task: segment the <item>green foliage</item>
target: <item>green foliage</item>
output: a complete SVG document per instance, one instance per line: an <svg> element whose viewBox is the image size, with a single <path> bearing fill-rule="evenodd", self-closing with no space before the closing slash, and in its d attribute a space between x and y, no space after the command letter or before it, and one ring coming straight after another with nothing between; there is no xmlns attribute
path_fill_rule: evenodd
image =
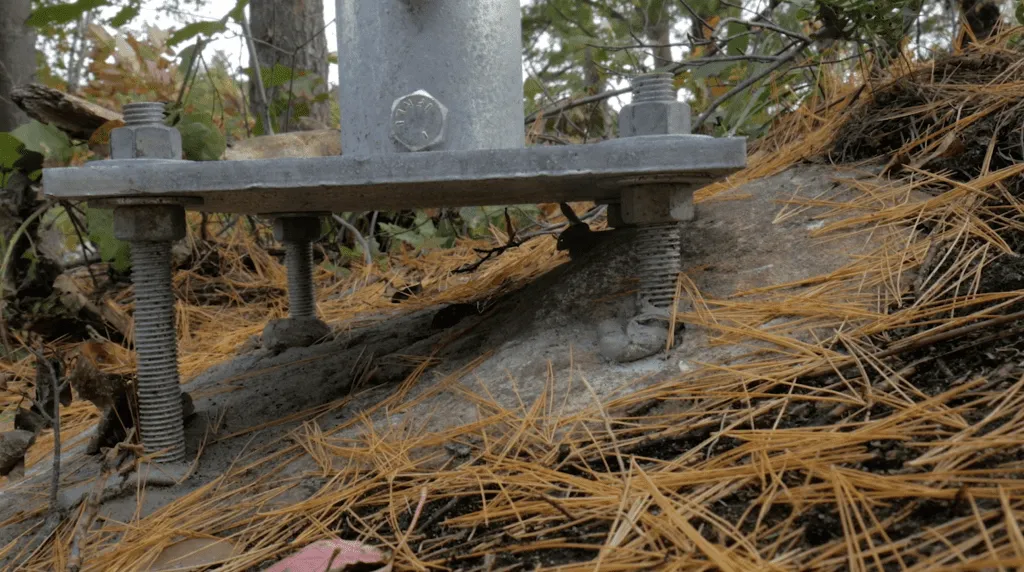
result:
<svg viewBox="0 0 1024 572"><path fill-rule="evenodd" d="M26 149L25 144L11 133L0 132L0 187L6 185L8 177L15 171L21 171L35 181L40 177L43 160L42 154Z"/></svg>
<svg viewBox="0 0 1024 572"><path fill-rule="evenodd" d="M214 123L211 116L199 113L194 113L182 116L176 127L181 134L183 151L186 159L196 161L219 161L226 149L226 137Z"/></svg>
<svg viewBox="0 0 1024 572"><path fill-rule="evenodd" d="M411 228L406 228L397 225L384 223L380 225L382 231L390 238L399 240L417 249L442 248L449 248L455 244L455 234L440 234L432 219L424 211L419 211Z"/></svg>
<svg viewBox="0 0 1024 572"><path fill-rule="evenodd" d="M23 143L26 149L42 154L51 163L59 165L65 165L71 161L74 150L71 140L58 128L34 120L15 129L11 134Z"/></svg>
<svg viewBox="0 0 1024 572"><path fill-rule="evenodd" d="M101 259L109 263L117 272L126 272L130 267L130 251L128 243L115 239L113 229L113 211L106 209L99 209L89 207L85 208L86 216L86 224L88 231L88 239L97 246Z"/></svg>
<svg viewBox="0 0 1024 572"><path fill-rule="evenodd" d="M168 45L172 47L195 38L200 35L210 37L222 32L226 30L229 18L226 15L224 18L214 21L200 21L188 24L179 29L172 34L168 41Z"/></svg>
<svg viewBox="0 0 1024 572"><path fill-rule="evenodd" d="M108 21L109 25L115 28L122 27L139 15L140 9L137 3L124 7L112 18Z"/></svg>
<svg viewBox="0 0 1024 572"><path fill-rule="evenodd" d="M50 25L61 25L79 20L84 14L90 10L109 5L109 0L78 0L71 3L59 3L55 5L42 6L33 11L26 23L31 26L40 28Z"/></svg>

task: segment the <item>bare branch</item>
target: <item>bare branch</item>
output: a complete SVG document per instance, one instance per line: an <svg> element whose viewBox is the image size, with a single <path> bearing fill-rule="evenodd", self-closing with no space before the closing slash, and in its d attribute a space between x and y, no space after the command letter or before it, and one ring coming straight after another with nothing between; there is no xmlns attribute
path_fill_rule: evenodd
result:
<svg viewBox="0 0 1024 572"><path fill-rule="evenodd" d="M250 64L253 69L253 80L255 84L255 92L259 99L257 103L259 107L258 112L259 118L264 125L264 135L270 135L274 133L269 111L269 105L266 92L264 86L260 65L248 20L243 14L240 20L247 43L250 54Z"/></svg>
<svg viewBox="0 0 1024 572"><path fill-rule="evenodd" d="M332 216L335 221L351 232L363 248L364 253L364 262L368 265L372 264L372 255L370 245L367 239L350 223L342 217L336 214L332 215Z"/></svg>
<svg viewBox="0 0 1024 572"><path fill-rule="evenodd" d="M802 41L797 41L790 48L777 57L775 62L763 70L749 77L735 86L726 93L720 96L711 103L708 108L698 117L694 123L693 128L697 129L701 127L714 112L716 109L736 95L743 92L756 83L774 72L799 55L809 44Z"/></svg>

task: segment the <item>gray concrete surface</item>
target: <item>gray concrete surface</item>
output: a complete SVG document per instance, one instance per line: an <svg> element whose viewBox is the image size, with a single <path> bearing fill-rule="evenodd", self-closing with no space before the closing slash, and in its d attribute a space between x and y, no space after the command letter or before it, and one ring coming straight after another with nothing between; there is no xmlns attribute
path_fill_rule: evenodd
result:
<svg viewBox="0 0 1024 572"><path fill-rule="evenodd" d="M302 423L298 420L232 438L225 437L347 396L364 362L372 355L378 374L367 382L370 388L344 408L316 420L325 431L392 394L410 368L398 355L436 355L441 363L427 370L408 398L436 389L439 382L488 351L491 355L459 382L477 393L488 392L506 408L530 402L545 390L549 371L554 375L556 393L563 394L571 377L575 379L566 404L570 411L592 403L592 397L578 381L583 375L602 399L643 387L692 368L696 362L729 362L750 348L709 345L707 333L692 327L683 332L683 342L672 352L627 365L612 364L600 356L597 329L601 321L633 314L633 297L627 293L635 287L626 231L605 233L601 247L557 269L497 303L489 313L460 322L453 330L431 330L432 310L397 314L366 328L345 333L324 344L274 354L260 349L211 369L186 385L200 414L186 429L191 454L206 440L202 458L191 477L177 487L148 490L141 507L144 515L222 475L238 458L267 445ZM809 236L820 224L809 210L778 225L774 221L782 203L795 195L816 196L833 187L834 170L825 166L798 166L780 175L751 183L713 201L700 203L698 219L684 231L684 264L706 297L726 297L735 292L829 273L875 245L861 236L824 241ZM418 421L422 430L431 431L476 420L476 405L460 392L449 387L403 414ZM47 476L38 467L28 482L0 493L0 521L8 519L29 502L38 504ZM136 498L123 496L105 503L103 513L115 519L131 519L136 510ZM96 462L73 454L67 462L69 482L82 482L96 471ZM0 543L7 543L28 525L11 525L0 531ZM312 479L309 486L289 493L291 503L318 490ZM284 471L300 474L313 464L307 458ZM371 420L385 427L403 419L379 415ZM354 436L363 429L350 429L342 435Z"/></svg>

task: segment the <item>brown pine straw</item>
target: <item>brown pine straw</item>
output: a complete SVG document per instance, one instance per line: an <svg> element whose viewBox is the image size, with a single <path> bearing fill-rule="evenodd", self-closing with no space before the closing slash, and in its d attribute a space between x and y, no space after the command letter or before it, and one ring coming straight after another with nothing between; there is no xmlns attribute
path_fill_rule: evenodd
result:
<svg viewBox="0 0 1024 572"><path fill-rule="evenodd" d="M1012 256L1015 233L1024 232L1024 208L1012 191L1024 175L1020 164L991 170L992 145L978 176L967 182L925 166L947 137L1024 107L1024 62L987 76L983 66L954 78L930 62L908 71L931 99L926 103L892 110L892 117L939 118L904 145L901 170L868 176L851 172L834 193L780 203L779 220L819 208L822 242L841 236L872 237L878 248L825 275L717 299L706 298L686 276L679 280L679 295L693 302L676 320L707 332L714 343L747 347L748 355L727 364L707 364L669 380L570 411L565 398L590 386L579 371L516 382L545 385L536 401L506 408L472 385L473 373L486 354L422 394L411 391L432 361L422 355L419 369L385 400L331 428L317 420L352 403L348 397L278 422L295 428L286 437L245 454L225 475L144 518L128 522L99 521L80 541L82 570L137 570L184 536L217 536L245 548L220 570L242 571L266 565L313 541L340 535L392 551L400 570L478 569L645 570L1007 570L1024 566L1024 467L1018 459L1024 446L1024 372L1017 368L1010 379L969 372L933 388L918 373L953 350L984 342L971 352L1001 347L996 342L1016 335L1024 291L984 291L984 270ZM319 309L331 323L363 325L436 303L477 299L513 289L566 261L546 237L507 252L468 277L451 272L475 257L468 242L450 251L406 252L381 267L358 267L344 278L318 268ZM248 233L237 228L218 243L220 273L178 272L182 367L186 379L229 357L270 318L282 315L284 270ZM750 168L700 193L700 200L744 200L730 189L827 153L851 118L890 83L841 90L832 101L813 101L789 115L753 152ZM430 433L420 409L396 427L381 429L370 421L375 412L405 413L447 391L477 404L478 419L466 425ZM25 570L61 570L67 564L76 523L72 519L32 556ZM63 412L70 437L96 419L88 406L76 404ZM310 476L326 483L306 501L285 503L279 499ZM1011 55L1007 34L963 57L983 60ZM393 289L422 281L425 291L397 308L388 302ZM471 444L470 462L452 462L444 444ZM31 363L0 364L20 389ZM880 448L898 459L891 470L875 469ZM305 475L284 474L283 468L303 459L312 466ZM29 462L38 463L47 448L43 435ZM131 356L126 350L117 367L130 372ZM246 380L225 381L224 391ZM127 310L127 293L115 301Z"/></svg>

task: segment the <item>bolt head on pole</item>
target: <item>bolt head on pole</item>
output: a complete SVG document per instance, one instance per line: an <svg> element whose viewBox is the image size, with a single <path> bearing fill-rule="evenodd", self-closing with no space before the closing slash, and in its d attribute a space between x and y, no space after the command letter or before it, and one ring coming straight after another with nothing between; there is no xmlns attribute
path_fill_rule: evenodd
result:
<svg viewBox="0 0 1024 572"><path fill-rule="evenodd" d="M410 94L398 98L392 103L391 118L391 133L394 140L412 152L426 150L443 142L447 128L448 110L442 103L425 90L418 90Z"/></svg>

